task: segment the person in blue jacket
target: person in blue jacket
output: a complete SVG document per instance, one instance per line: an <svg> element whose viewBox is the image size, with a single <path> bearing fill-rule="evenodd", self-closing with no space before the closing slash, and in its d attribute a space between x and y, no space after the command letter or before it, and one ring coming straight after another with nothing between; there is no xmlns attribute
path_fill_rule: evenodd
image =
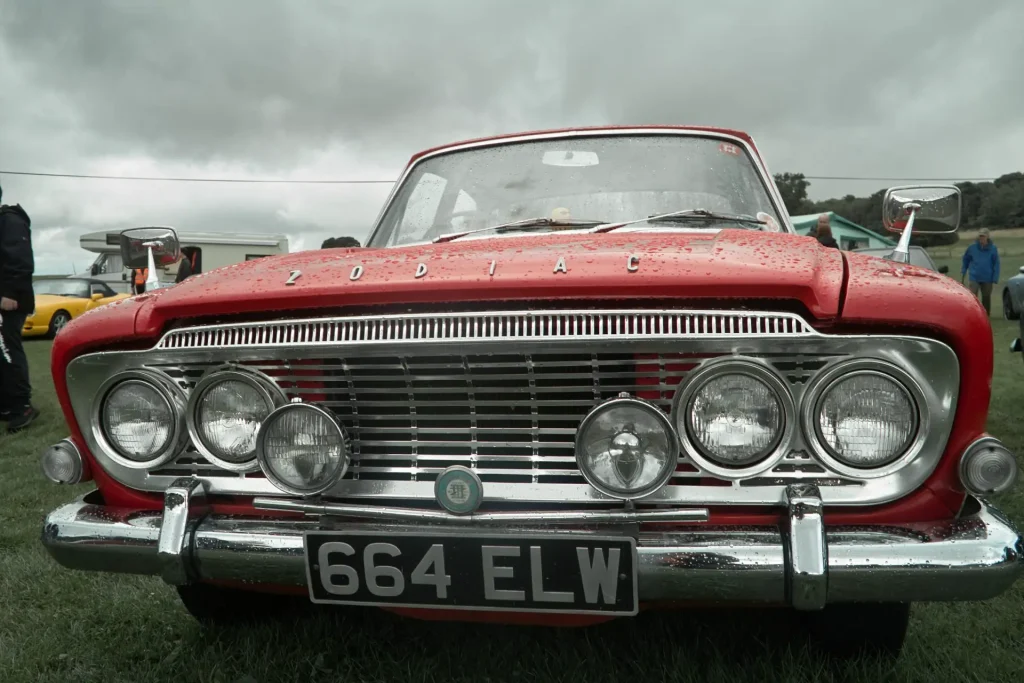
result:
<svg viewBox="0 0 1024 683"><path fill-rule="evenodd" d="M965 274L969 274L969 289L976 297L980 291L982 303L986 311L990 312L992 286L999 281L1000 265L998 250L990 238L990 234L988 228L981 228L978 233L977 240L968 247L963 256L961 278L963 284Z"/></svg>

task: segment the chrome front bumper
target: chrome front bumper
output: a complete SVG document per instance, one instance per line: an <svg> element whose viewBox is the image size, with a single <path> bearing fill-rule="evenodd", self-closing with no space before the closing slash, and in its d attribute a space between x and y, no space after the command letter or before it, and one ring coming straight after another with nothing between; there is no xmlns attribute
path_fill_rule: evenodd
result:
<svg viewBox="0 0 1024 683"><path fill-rule="evenodd" d="M1024 568L1024 539L998 510L977 499L969 499L960 519L928 525L824 528L818 491L812 486L793 486L789 492L786 522L780 526L748 527L685 526L663 531L641 531L637 537L639 597L643 603L677 601L778 604L812 611L834 602L984 600L998 595L1010 587ZM42 536L43 545L62 566L75 569L159 575L172 585L196 581L243 581L249 583L306 586L302 532L318 529L400 529L428 534L436 525L360 523L330 517L271 520L205 514L201 482L192 483L167 490L164 512L119 509L88 502L97 499L92 493L47 515Z"/></svg>

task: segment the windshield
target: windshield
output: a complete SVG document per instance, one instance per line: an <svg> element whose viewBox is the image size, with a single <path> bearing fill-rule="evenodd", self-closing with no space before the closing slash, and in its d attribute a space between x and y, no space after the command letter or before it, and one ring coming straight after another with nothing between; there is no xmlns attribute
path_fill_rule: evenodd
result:
<svg viewBox="0 0 1024 683"><path fill-rule="evenodd" d="M633 135L547 139L451 152L419 162L396 193L368 246L396 246L429 241L446 234L475 230L534 218L577 219L610 223L631 220L688 209L747 215L767 214L775 225L782 225L752 159L742 147L717 138L674 135ZM680 225L644 224L635 227L658 229L678 229ZM552 225L546 230L575 229L580 226Z"/></svg>
<svg viewBox="0 0 1024 683"><path fill-rule="evenodd" d="M90 294L89 285L88 281L65 279L53 279L49 280L38 280L33 283L33 290L36 295L44 294L85 298L89 298Z"/></svg>

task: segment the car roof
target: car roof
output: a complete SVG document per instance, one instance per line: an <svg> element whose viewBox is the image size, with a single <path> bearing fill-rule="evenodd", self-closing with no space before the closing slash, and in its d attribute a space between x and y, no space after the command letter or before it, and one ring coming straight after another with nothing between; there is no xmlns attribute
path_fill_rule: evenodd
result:
<svg viewBox="0 0 1024 683"><path fill-rule="evenodd" d="M587 132L597 133L608 132L638 130L663 131L688 131L732 136L740 139L755 148L751 135L744 132L733 129L703 126L667 125L662 125L636 125L592 126L524 131L470 139L449 143L420 151L413 155L408 162L410 166L422 157L446 150L472 144L491 142L499 142L503 140L535 136L551 135Z"/></svg>

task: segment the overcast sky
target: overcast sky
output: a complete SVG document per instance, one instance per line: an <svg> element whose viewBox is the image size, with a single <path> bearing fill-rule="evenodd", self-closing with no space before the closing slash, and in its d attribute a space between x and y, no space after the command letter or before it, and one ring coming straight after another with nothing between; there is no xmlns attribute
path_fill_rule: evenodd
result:
<svg viewBox="0 0 1024 683"><path fill-rule="evenodd" d="M414 150L478 135L547 127L604 124L691 123L741 128L755 136L773 172L794 171L810 175L972 178L1024 170L1023 2L942 0L720 0L705 2L674 0L431 0L177 0L159 3L130 0L0 0L0 170L123 175L394 179ZM390 185L240 185L33 178L0 174L4 203L21 203L32 216L38 273L83 270L93 256L78 247L78 236L89 231L162 223L186 230L286 233L294 250L317 247L326 236L351 235L364 240ZM869 193L892 182L813 181L811 198Z"/></svg>

